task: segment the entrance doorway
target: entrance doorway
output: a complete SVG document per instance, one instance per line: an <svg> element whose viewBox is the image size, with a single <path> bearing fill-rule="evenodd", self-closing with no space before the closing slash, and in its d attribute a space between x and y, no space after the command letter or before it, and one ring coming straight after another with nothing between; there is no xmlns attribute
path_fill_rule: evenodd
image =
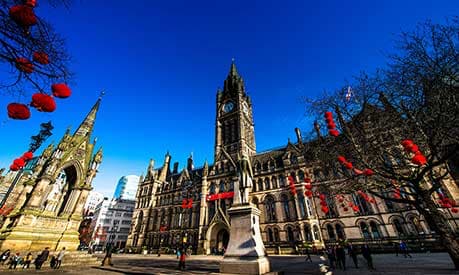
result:
<svg viewBox="0 0 459 275"><path fill-rule="evenodd" d="M224 249L226 250L229 240L229 233L226 229L222 229L218 232L216 241L218 252L220 252L224 250Z"/></svg>

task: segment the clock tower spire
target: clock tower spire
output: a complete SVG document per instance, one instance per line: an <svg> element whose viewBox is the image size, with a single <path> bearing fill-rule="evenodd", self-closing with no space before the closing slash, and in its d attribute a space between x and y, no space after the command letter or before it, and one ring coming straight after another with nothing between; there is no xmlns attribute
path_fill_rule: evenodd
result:
<svg viewBox="0 0 459 275"><path fill-rule="evenodd" d="M237 154L241 154L254 155L256 152L253 117L251 99L246 93L243 78L239 75L233 58L230 69L224 84L223 90L218 90L217 94L216 111L216 121L215 146L214 163L222 162L226 162L226 155L232 156L233 160L237 160Z"/></svg>

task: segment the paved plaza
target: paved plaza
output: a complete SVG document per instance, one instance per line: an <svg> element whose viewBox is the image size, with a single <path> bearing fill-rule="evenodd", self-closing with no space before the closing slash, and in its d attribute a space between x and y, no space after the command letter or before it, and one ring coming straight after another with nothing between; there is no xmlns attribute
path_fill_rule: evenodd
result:
<svg viewBox="0 0 459 275"><path fill-rule="evenodd" d="M14 271L3 270L2 274L24 273L31 274L93 274L97 275L126 274L218 274L219 266L219 261L223 258L220 256L207 256L195 255L188 257L187 264L187 268L184 272L177 269L178 264L175 256L169 255L162 255L160 258L155 255L114 255L113 259L114 267L65 267L59 270L53 270L46 268L37 272L35 269L26 270L18 269ZM458 272L454 270L447 253L434 253L432 254L413 254L413 258L405 258L391 254L373 255L376 271L369 271L365 266L365 262L363 258L359 258L359 269L354 268L348 257L346 263L348 267L346 271L334 270L332 274L370 274L374 275L381 274L430 274L434 275L459 274ZM270 259L272 263L273 271L282 272L286 275L315 274L320 274L319 265L324 262L317 256L313 256L313 263L305 262L305 257L299 256L271 256Z"/></svg>

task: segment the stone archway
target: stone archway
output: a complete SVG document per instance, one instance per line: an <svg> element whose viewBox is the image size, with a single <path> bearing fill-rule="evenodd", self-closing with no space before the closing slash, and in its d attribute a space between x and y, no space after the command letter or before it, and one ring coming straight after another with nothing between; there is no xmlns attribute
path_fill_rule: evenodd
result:
<svg viewBox="0 0 459 275"><path fill-rule="evenodd" d="M221 222L217 222L213 224L212 224L207 231L206 238L207 243L205 246L207 255L208 254L214 254L219 251L228 244L229 238L229 232L230 232L229 228L225 223Z"/></svg>
<svg viewBox="0 0 459 275"><path fill-rule="evenodd" d="M56 180L55 185L58 185L57 188L60 188L61 196L62 196L59 203L59 208L57 212L58 217L63 213L70 197L72 191L77 182L78 174L76 167L73 164L64 168L60 171Z"/></svg>

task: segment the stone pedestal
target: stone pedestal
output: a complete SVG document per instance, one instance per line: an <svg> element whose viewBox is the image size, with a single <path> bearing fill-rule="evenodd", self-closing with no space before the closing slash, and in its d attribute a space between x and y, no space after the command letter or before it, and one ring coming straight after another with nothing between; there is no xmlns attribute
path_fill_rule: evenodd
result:
<svg viewBox="0 0 459 275"><path fill-rule="evenodd" d="M231 224L230 233L230 237L227 249L223 259L220 265L220 273L245 274L264 274L270 272L270 264L268 258L266 257L265 250L260 231L259 222L260 210L250 204L232 206L228 211Z"/></svg>

